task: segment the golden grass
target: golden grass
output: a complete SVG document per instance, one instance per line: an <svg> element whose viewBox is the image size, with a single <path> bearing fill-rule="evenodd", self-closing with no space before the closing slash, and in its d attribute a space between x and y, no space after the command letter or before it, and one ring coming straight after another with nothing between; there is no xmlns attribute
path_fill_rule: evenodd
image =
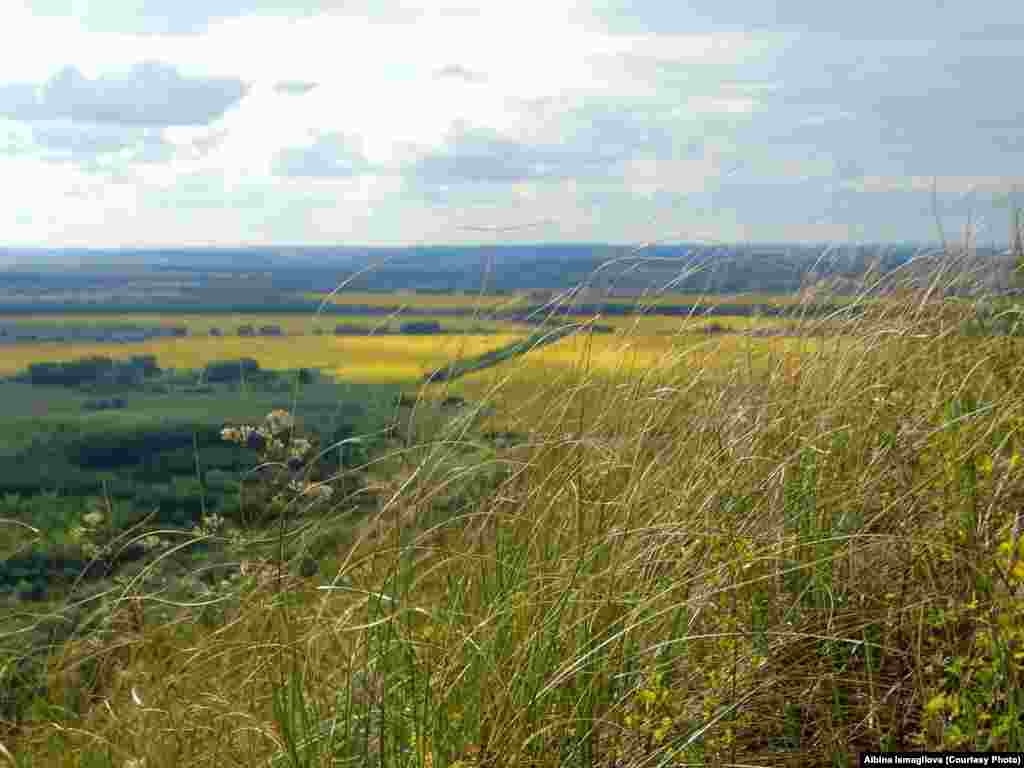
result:
<svg viewBox="0 0 1024 768"><path fill-rule="evenodd" d="M826 341L818 338L780 337L762 338L736 334L710 335L702 333L668 334L665 327L651 323L642 334L626 327L611 334L589 334L582 332L492 367L471 373L453 381L428 385L424 390L426 397L433 398L454 395L492 406L495 412L484 420L485 428L512 431L530 429L549 418L550 392L579 376L586 376L598 381L623 383L640 378L700 375L706 379L719 378L738 368L745 368L749 374L763 374L780 365L789 370L799 370L802 359L819 354ZM738 329L745 326L747 318L736 318Z"/></svg>

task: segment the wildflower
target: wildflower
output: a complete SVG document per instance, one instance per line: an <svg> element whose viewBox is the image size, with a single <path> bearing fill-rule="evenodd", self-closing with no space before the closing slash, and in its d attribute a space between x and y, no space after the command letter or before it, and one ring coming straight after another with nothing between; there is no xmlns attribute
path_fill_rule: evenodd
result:
<svg viewBox="0 0 1024 768"><path fill-rule="evenodd" d="M288 411L283 409L277 409L272 411L265 419L265 424L271 433L276 434L283 432L290 429L294 426L294 419Z"/></svg>
<svg viewBox="0 0 1024 768"><path fill-rule="evenodd" d="M253 450L264 450L268 441L268 435L262 430L247 426L243 426L241 430L242 444Z"/></svg>
<svg viewBox="0 0 1024 768"><path fill-rule="evenodd" d="M213 513L202 517L202 526L205 531L214 532L218 530L223 526L225 521L223 517L215 513Z"/></svg>
<svg viewBox="0 0 1024 768"><path fill-rule="evenodd" d="M302 438L295 438L290 445L290 451L292 456L296 458L301 458L313 448L309 440Z"/></svg>

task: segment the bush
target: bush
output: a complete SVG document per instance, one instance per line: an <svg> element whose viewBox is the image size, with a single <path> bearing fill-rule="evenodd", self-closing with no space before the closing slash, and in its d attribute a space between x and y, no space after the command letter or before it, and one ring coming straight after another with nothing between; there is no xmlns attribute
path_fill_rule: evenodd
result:
<svg viewBox="0 0 1024 768"><path fill-rule="evenodd" d="M66 447L66 455L69 461L84 468L97 469L136 465L145 461L147 457L165 451L192 447L194 440L200 447L216 444L218 433L217 428L206 425L166 424L155 427L141 426L91 432L76 439Z"/></svg>
<svg viewBox="0 0 1024 768"><path fill-rule="evenodd" d="M34 385L50 385L75 386L100 379L103 375L112 372L114 368L114 363L112 359L100 356L95 356L68 362L42 362L30 364L28 371L30 382Z"/></svg>
<svg viewBox="0 0 1024 768"><path fill-rule="evenodd" d="M243 378L259 371L259 363L253 358L243 358L238 360L216 361L207 364L205 371L205 380L210 383L227 382L238 382Z"/></svg>
<svg viewBox="0 0 1024 768"><path fill-rule="evenodd" d="M405 334L434 334L442 332L442 327L439 321L411 321L400 324L400 333Z"/></svg>
<svg viewBox="0 0 1024 768"><path fill-rule="evenodd" d="M114 409L122 409L126 407L127 403L125 399L120 397L93 399L84 401L82 405L82 409L88 411L96 411Z"/></svg>

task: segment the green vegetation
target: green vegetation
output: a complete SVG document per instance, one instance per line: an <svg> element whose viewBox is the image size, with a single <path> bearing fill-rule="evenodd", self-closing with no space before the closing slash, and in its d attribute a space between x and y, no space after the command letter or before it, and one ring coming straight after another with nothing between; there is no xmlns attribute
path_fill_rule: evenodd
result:
<svg viewBox="0 0 1024 768"><path fill-rule="evenodd" d="M321 440L380 431L389 420L392 387L341 386L323 381L312 371L277 372L261 370L254 360L216 361L201 371L161 371L149 355L119 362L97 356L64 363L39 363L0 386L0 415L6 426L0 452L0 493L4 496L0 518L14 523L0 526L0 599L35 600L63 595L81 575L81 565L90 559L75 531L81 532L83 516L102 510L107 534L114 538L139 525L188 531L206 513L236 520L248 512L242 494L245 477L259 456L254 447L225 445L219 434L227 419L245 420L277 407L288 407L291 393L302 396L301 426ZM331 472L366 457L351 449L325 457L321 468ZM107 576L118 565L115 558L92 570L92 576ZM99 391L116 393L110 398L89 397Z"/></svg>

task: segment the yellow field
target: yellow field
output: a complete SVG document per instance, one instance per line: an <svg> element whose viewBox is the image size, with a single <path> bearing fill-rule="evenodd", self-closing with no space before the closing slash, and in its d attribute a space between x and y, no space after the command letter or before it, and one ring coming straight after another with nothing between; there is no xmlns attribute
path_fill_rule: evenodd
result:
<svg viewBox="0 0 1024 768"><path fill-rule="evenodd" d="M12 324L93 327L98 326L125 325L175 327L186 327L192 335L208 335L211 328L218 328L227 336L236 335L239 326L250 325L256 330L265 325L277 325L288 335L312 334L316 327L331 334L337 324L351 324L373 329L396 330L404 322L437 320L445 329L459 331L470 330L477 326L493 331L519 332L527 328L525 324L432 314L402 312L393 316L348 315L274 314L88 314L0 315L0 325Z"/></svg>
<svg viewBox="0 0 1024 768"><path fill-rule="evenodd" d="M795 371L802 356L814 354L821 349L822 340L789 337L757 338L740 335L708 335L700 333L677 335L636 334L625 331L612 334L576 335L485 370L473 373L452 382L433 384L424 389L427 397L455 395L494 406L495 413L485 421L490 429L528 430L552 418L559 405L552 400L551 393L566 391L565 382L584 381L612 386L623 384L640 376L677 382L698 375L704 377L723 376L738 368L749 373L766 371L780 365Z"/></svg>
<svg viewBox="0 0 1024 768"><path fill-rule="evenodd" d="M521 336L512 334L466 335L445 336L261 337L196 337L155 340L134 344L21 344L0 346L0 375L12 375L34 362L68 360L94 355L100 355L118 359L141 354L153 354L162 368L200 369L211 361L247 357L257 360L262 368L273 369L315 368L344 380L356 382L410 382L453 359L478 354L511 343Z"/></svg>

